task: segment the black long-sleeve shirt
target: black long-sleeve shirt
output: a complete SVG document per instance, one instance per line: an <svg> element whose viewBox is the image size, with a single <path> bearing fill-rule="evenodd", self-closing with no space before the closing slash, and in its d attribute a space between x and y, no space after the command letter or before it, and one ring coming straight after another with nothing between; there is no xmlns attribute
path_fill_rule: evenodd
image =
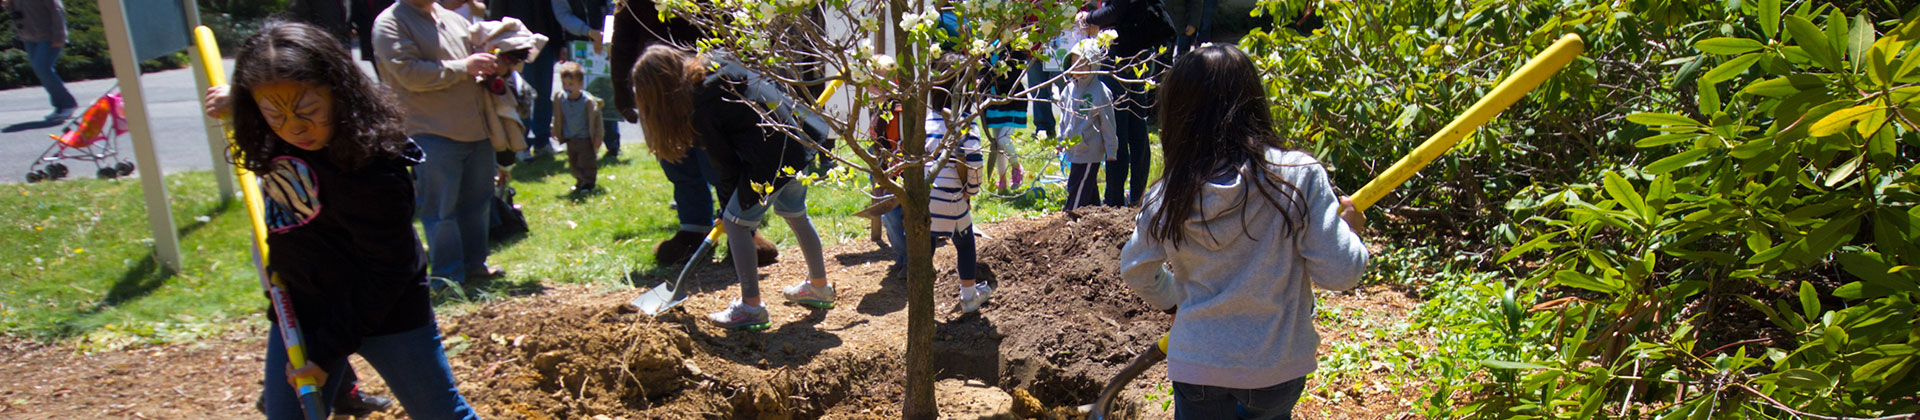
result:
<svg viewBox="0 0 1920 420"><path fill-rule="evenodd" d="M356 351L363 337L387 335L416 329L431 322L433 315L428 288L426 255L412 223L415 207L413 176L406 169L425 157L418 147L409 143L404 157L380 159L352 171L331 163L324 152L299 151L273 159L273 169L262 175L261 186L267 201L269 270L285 282L307 346L308 359L318 364L339 360Z"/></svg>
<svg viewBox="0 0 1920 420"><path fill-rule="evenodd" d="M790 168L797 175L812 161L814 151L794 135L802 135L817 142L827 142L828 130L822 120L771 81L724 57L715 57L719 68L702 81L693 93L693 124L718 179L712 183L721 190L730 192L743 203L758 202L762 195L752 188L753 184L769 185L778 188L793 180L794 176L784 172ZM778 125L798 128L798 132L763 125L761 115L744 101L752 101L771 106Z"/></svg>

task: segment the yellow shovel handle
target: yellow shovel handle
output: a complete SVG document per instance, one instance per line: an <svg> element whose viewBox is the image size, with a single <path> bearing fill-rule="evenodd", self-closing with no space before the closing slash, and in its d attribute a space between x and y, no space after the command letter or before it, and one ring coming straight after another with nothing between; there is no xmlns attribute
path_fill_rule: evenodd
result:
<svg viewBox="0 0 1920 420"><path fill-rule="evenodd" d="M1351 196L1356 207L1362 210L1369 208L1389 192L1403 183L1419 170L1451 148L1466 136L1532 91L1583 52L1585 42L1576 34L1567 34L1529 61L1461 115Z"/></svg>

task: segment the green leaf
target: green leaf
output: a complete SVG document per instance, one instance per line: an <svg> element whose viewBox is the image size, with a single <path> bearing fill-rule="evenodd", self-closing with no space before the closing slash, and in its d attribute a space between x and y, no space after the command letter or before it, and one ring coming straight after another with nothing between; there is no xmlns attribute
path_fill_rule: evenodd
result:
<svg viewBox="0 0 1920 420"><path fill-rule="evenodd" d="M1778 258L1790 247L1791 243L1783 243L1758 252L1753 256L1748 259L1747 263L1755 265L1766 263Z"/></svg>
<svg viewBox="0 0 1920 420"><path fill-rule="evenodd" d="M1797 295L1802 311L1805 317L1810 320L1818 317L1819 312L1821 307L1819 302L1817 293L1811 283L1806 281L1801 281Z"/></svg>
<svg viewBox="0 0 1920 420"><path fill-rule="evenodd" d="M1845 347L1845 345L1849 338L1846 330L1838 326L1827 326L1822 336L1822 341L1829 351L1837 353L1841 352Z"/></svg>
<svg viewBox="0 0 1920 420"><path fill-rule="evenodd" d="M1551 369L1550 367L1537 364L1522 362L1516 362L1487 359L1480 362L1489 368L1504 369Z"/></svg>
<svg viewBox="0 0 1920 420"><path fill-rule="evenodd" d="M1761 25L1765 35L1770 38L1774 37L1778 34L1779 30L1781 14L1780 7L1780 0L1761 0L1759 4L1759 11L1756 17Z"/></svg>
<svg viewBox="0 0 1920 420"><path fill-rule="evenodd" d="M1816 76L1801 74L1795 74L1787 76L1753 83L1744 88L1742 92L1759 96L1778 98L1789 96L1805 90L1826 86L1826 81Z"/></svg>
<svg viewBox="0 0 1920 420"><path fill-rule="evenodd" d="M1504 263L1524 253L1540 247L1559 235L1565 231L1555 231L1548 234L1539 236L1513 248L1499 258L1500 263Z"/></svg>
<svg viewBox="0 0 1920 420"><path fill-rule="evenodd" d="M1644 217L1647 213L1646 203L1641 195L1637 192L1632 184L1617 173L1609 171L1605 175L1603 183L1605 189L1610 197L1621 203L1625 211L1637 217Z"/></svg>
<svg viewBox="0 0 1920 420"><path fill-rule="evenodd" d="M1809 129L1809 135L1816 137L1822 137L1834 135L1851 128L1852 124L1874 112L1884 108L1878 105L1868 104L1864 105L1858 105L1830 113L1816 121Z"/></svg>
<svg viewBox="0 0 1920 420"><path fill-rule="evenodd" d="M1842 68L1827 36L1803 16L1787 16L1785 20L1787 31L1801 48L1812 58L1814 62L1832 71L1840 71Z"/></svg>
<svg viewBox="0 0 1920 420"><path fill-rule="evenodd" d="M1638 113L1627 116L1627 120L1634 123L1650 126L1702 126L1703 124L1690 118L1676 114L1666 113Z"/></svg>
<svg viewBox="0 0 1920 420"><path fill-rule="evenodd" d="M1726 63L1721 63L1700 77L1698 81L1704 81L1708 83L1729 81L1735 77L1740 77L1740 73L1745 73L1748 67L1753 67L1753 61L1761 61L1761 54L1747 54L1747 56L1740 56L1740 58L1726 59Z"/></svg>
<svg viewBox="0 0 1920 420"><path fill-rule="evenodd" d="M1834 168L1826 175L1825 186L1831 188L1845 180L1852 175L1862 162L1866 154L1856 154L1853 158Z"/></svg>
<svg viewBox="0 0 1920 420"><path fill-rule="evenodd" d="M1729 56L1743 54L1764 49L1765 45L1758 41L1745 38L1720 37L1702 40L1694 44L1695 48L1705 53Z"/></svg>
<svg viewBox="0 0 1920 420"><path fill-rule="evenodd" d="M1776 383L1783 386L1808 390L1821 389L1827 387L1831 381L1828 376L1816 371L1805 369L1796 368L1781 372Z"/></svg>
<svg viewBox="0 0 1920 420"><path fill-rule="evenodd" d="M1698 162L1700 158L1707 154L1712 150L1703 148L1696 148L1663 158L1645 166L1641 171L1647 174L1654 175L1664 174L1685 167L1690 166Z"/></svg>
<svg viewBox="0 0 1920 420"><path fill-rule="evenodd" d="M1868 56L1867 51L1875 41L1875 34L1872 25L1867 21L1864 13L1855 16L1848 38L1849 56L1853 68L1856 72L1863 64Z"/></svg>
<svg viewBox="0 0 1920 420"><path fill-rule="evenodd" d="M1699 137L1699 134L1691 133L1670 133L1645 138L1635 142L1635 146L1639 148L1649 148L1693 140Z"/></svg>
<svg viewBox="0 0 1920 420"><path fill-rule="evenodd" d="M1609 284L1593 276L1575 271L1571 270L1563 270L1553 274L1553 279L1558 283L1562 285L1611 294L1619 294L1621 287Z"/></svg>
<svg viewBox="0 0 1920 420"><path fill-rule="evenodd" d="M1813 254L1824 254L1829 252L1847 239L1853 237L1857 230L1861 212L1848 212L1826 221L1807 235L1805 239L1806 251Z"/></svg>

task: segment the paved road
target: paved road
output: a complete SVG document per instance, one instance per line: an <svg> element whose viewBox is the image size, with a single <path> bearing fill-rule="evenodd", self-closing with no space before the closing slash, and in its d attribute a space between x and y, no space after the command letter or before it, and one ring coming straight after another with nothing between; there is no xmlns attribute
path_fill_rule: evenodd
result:
<svg viewBox="0 0 1920 420"><path fill-rule="evenodd" d="M199 93L190 68L144 74L141 78L161 168L166 173L210 169L212 162L200 109ZM0 164L0 184L24 182L27 169L53 142L47 135L58 133L63 126L40 123L43 116L51 111L44 89L36 86L0 91ZM115 78L67 83L67 88L86 106L117 84ZM622 142L636 144L641 140L637 125L621 122ZM93 169L88 163L67 163L71 170L69 177L93 177ZM121 156L128 161L135 160L130 134L117 139ZM368 62L357 61L370 76L373 70ZM225 68L232 69L233 61L227 58ZM553 89L559 90L557 77Z"/></svg>
<svg viewBox="0 0 1920 420"><path fill-rule="evenodd" d="M199 94L191 69L179 69L146 74L141 77L161 167L167 174L183 170L207 169L212 165L202 117L199 113ZM22 183L27 169L53 142L47 135L58 133L63 126L40 123L43 116L51 111L45 91L37 86L0 91L0 137L0 183ZM67 87L84 107L117 85L115 78L67 83ZM121 156L129 161L135 160L130 135L117 138ZM69 163L73 177L93 177L92 167L84 163ZM229 59L225 62L230 69L233 61Z"/></svg>

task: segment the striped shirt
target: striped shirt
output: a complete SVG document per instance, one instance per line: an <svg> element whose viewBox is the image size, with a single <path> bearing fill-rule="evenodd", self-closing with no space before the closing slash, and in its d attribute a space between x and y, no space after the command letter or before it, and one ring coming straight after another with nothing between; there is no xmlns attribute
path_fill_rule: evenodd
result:
<svg viewBox="0 0 1920 420"><path fill-rule="evenodd" d="M928 178L932 179L929 206L931 221L931 231L937 234L950 234L962 231L971 226L970 197L978 193L981 187L984 158L979 137L968 135L959 145L946 145L947 123L938 111L929 110L926 122L926 150L936 153L941 159L927 165ZM963 180L960 169L962 163L968 169ZM942 160L949 161L943 165L939 164Z"/></svg>

